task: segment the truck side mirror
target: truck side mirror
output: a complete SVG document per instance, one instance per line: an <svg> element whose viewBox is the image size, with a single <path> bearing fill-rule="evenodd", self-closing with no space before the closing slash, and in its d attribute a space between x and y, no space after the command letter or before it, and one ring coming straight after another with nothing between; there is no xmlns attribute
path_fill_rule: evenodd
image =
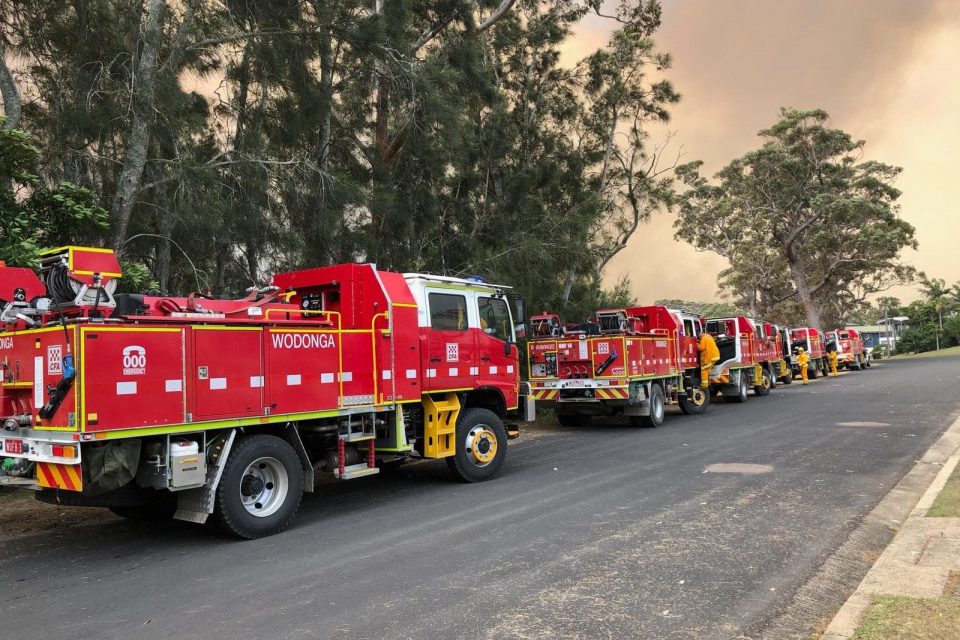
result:
<svg viewBox="0 0 960 640"><path fill-rule="evenodd" d="M517 314L517 317L515 318L515 322L522 323L526 321L525 308L525 299L521 296L517 295L515 299L515 306Z"/></svg>

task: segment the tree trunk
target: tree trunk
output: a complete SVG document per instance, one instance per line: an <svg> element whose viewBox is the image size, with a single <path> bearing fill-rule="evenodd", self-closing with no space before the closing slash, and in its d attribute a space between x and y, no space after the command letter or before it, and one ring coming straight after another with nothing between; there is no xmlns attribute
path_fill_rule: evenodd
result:
<svg viewBox="0 0 960 640"><path fill-rule="evenodd" d="M565 280L561 299L563 303L568 302L572 292L572 289L576 276L577 269L575 264L572 264L569 268Z"/></svg>
<svg viewBox="0 0 960 640"><path fill-rule="evenodd" d="M820 309L813 301L805 269L795 252L789 251L787 257L788 264L797 290L798 298L803 306L809 327L820 329L821 325Z"/></svg>
<svg viewBox="0 0 960 640"><path fill-rule="evenodd" d="M161 210L160 229L160 233L164 238L158 249L158 278L161 292L166 295L170 290L170 283L172 256L172 245L170 239L172 237L177 221L175 214L164 209Z"/></svg>
<svg viewBox="0 0 960 640"><path fill-rule="evenodd" d="M320 84L319 89L320 95L319 106L321 110L320 121L320 151L318 159L318 165L321 171L326 171L330 153L331 135L332 100L333 90L332 86L333 74L332 40L329 30L329 26L320 34Z"/></svg>
<svg viewBox="0 0 960 640"><path fill-rule="evenodd" d="M131 102L132 124L126 147L122 170L111 208L111 217L115 226L114 247L120 254L128 232L129 225L147 158L155 117L155 99L156 83L155 79L161 36L161 19L166 6L166 0L149 0L143 31L140 56L134 72L133 93Z"/></svg>
<svg viewBox="0 0 960 640"><path fill-rule="evenodd" d="M2 97L4 109L4 114L7 118L6 128L15 129L19 127L21 115L21 98L14 79L6 63L6 53L1 39L0 42L0 97Z"/></svg>

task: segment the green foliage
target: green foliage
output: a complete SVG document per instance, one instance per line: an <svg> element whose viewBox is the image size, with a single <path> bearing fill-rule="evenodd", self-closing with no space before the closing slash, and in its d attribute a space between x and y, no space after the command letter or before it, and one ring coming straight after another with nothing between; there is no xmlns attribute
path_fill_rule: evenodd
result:
<svg viewBox="0 0 960 640"><path fill-rule="evenodd" d="M148 267L142 263L138 262L132 262L125 260L121 260L121 267L123 276L119 283L117 292L122 293L142 293L146 291L159 289L159 285Z"/></svg>
<svg viewBox="0 0 960 640"><path fill-rule="evenodd" d="M934 324L924 324L905 330L896 344L896 353L902 354L907 353L917 353L935 350L937 342L937 326Z"/></svg>
<svg viewBox="0 0 960 640"><path fill-rule="evenodd" d="M604 300L625 299L625 288L605 293L600 288L602 268L646 219L670 197L669 169L657 163L658 148L646 139L650 123L664 120L679 97L663 76L671 61L651 40L662 19L658 1L543 0L517 3L495 22L482 27L501 3L493 0L388 0L379 14L373 0L264 0L256 2L169 1L163 13L154 92L145 92L135 71L143 53L144 3L131 0L90 0L82 2L0 0L4 41L21 62L17 79L34 99L24 106L22 123L36 142L30 151L45 184L69 182L89 191L56 187L65 200L49 199L40 209L63 241L101 243L109 241L98 203L114 208L134 126L131 106L147 101L151 118L146 163L139 178L128 236L118 241L132 290L155 284L132 264L147 266L162 291L206 290L234 295L278 270L344 261L376 261L381 268L479 276L516 286L534 308L554 308L571 317L586 317ZM601 11L615 14L618 29L607 45L568 70L558 63L576 21ZM48 240L20 232L13 215L3 229L16 230L23 260Z"/></svg>
<svg viewBox="0 0 960 640"><path fill-rule="evenodd" d="M0 117L0 259L13 266L36 267L38 260L38 252L43 248L93 240L107 229L107 212L96 204L95 193L68 182L60 182L50 187L38 174L39 151L24 131L2 128L4 118Z"/></svg>
<svg viewBox="0 0 960 640"><path fill-rule="evenodd" d="M906 330L897 345L897 353L920 353L936 349L960 345L960 302L955 295L956 287L947 287L943 279L931 278L921 272L919 288L923 297L904 306L894 307L892 303L897 300L882 300L882 304L890 304L893 314L907 317L910 328Z"/></svg>
<svg viewBox="0 0 960 640"><path fill-rule="evenodd" d="M916 246L913 227L899 217L898 199L901 193L892 185L901 169L878 162L860 160L864 145L845 132L827 127L828 117L822 110L804 111L784 109L779 122L760 132L763 146L732 161L717 173L713 184L699 174L700 163L693 163L677 169L687 189L677 200L680 214L676 223L676 236L693 244L699 250L716 252L730 260L730 268L721 273L720 284L740 304L759 315L783 322L795 322L800 316L811 326L841 325L853 314L866 308L868 298L894 285L911 281L915 270L899 262L901 249Z"/></svg>

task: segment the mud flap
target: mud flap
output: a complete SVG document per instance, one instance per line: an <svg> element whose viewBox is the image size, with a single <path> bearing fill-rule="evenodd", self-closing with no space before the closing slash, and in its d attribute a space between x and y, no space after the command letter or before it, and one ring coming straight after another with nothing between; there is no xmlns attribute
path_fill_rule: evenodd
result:
<svg viewBox="0 0 960 640"><path fill-rule="evenodd" d="M225 464L236 436L236 429L231 429L228 433L224 434L222 442L212 441L208 446L208 451L212 446L215 450L213 457L208 453L208 462L206 482L202 487L177 492L177 509L174 515L174 519L204 524L214 508L216 492Z"/></svg>

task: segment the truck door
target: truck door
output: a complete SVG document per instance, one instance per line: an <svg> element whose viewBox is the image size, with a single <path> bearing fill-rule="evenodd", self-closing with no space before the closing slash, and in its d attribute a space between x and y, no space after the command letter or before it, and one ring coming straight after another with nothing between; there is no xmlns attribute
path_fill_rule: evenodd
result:
<svg viewBox="0 0 960 640"><path fill-rule="evenodd" d="M434 290L426 289L430 327L425 333L425 347L422 351L425 390L432 391L474 388L472 380L479 372L475 351L475 338L471 329L468 300L473 293L465 290Z"/></svg>
<svg viewBox="0 0 960 640"><path fill-rule="evenodd" d="M684 337L680 340L681 344L681 353L680 353L682 368L699 367L699 359L698 342L699 336L702 331L699 321L691 318L683 319Z"/></svg>
<svg viewBox="0 0 960 640"><path fill-rule="evenodd" d="M476 298L480 329L476 334L476 352L480 361L479 374L476 379L477 387L492 386L499 388L504 395L508 408L516 406L516 387L519 380L519 372L517 368L517 347L515 343L512 321L505 298L477 292Z"/></svg>

